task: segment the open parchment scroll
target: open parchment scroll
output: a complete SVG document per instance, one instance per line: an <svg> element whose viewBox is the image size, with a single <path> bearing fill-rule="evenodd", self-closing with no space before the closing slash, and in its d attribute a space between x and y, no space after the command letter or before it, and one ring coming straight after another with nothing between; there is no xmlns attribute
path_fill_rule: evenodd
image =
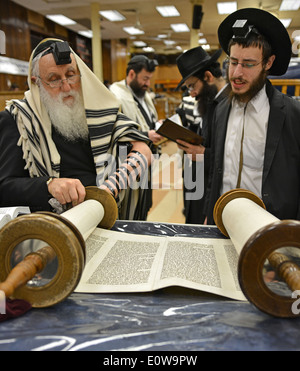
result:
<svg viewBox="0 0 300 371"><path fill-rule="evenodd" d="M229 239L215 239L167 237L157 237L129 234L96 228L86 242L87 252L87 262L80 283L75 291L83 293L114 293L137 292L148 292L172 286L179 286L203 291L238 300L246 300L239 286L237 275L238 253Z"/></svg>

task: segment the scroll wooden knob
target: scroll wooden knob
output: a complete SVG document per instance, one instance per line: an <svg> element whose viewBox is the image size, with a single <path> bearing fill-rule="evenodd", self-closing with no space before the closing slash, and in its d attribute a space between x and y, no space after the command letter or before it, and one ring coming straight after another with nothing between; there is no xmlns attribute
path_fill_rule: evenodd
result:
<svg viewBox="0 0 300 371"><path fill-rule="evenodd" d="M294 262L290 262L288 258L282 254L275 251L284 248L300 248L300 222L292 220L281 221L266 211L263 202L254 193L241 189L226 192L218 201L215 206L214 213L214 219L217 226L224 235L230 237L240 255L239 257L238 272L239 282L242 290L247 299L263 312L278 317L289 318L298 317L299 313L293 313L292 308L295 300L292 296L288 297L277 295L267 287L262 273L266 261L269 260L279 276L284 280L293 292L300 289L300 269Z"/></svg>
<svg viewBox="0 0 300 371"><path fill-rule="evenodd" d="M118 213L116 202L110 194L95 187L90 187L86 189L87 197L84 203L61 215L46 212L27 215L19 217L9 223L1 230L0 239L0 290L5 292L6 296L26 300L35 308L49 307L62 301L74 291L80 280L85 264L85 240L98 225L104 228L111 228L115 223ZM25 240L36 240L48 245L29 255L13 269L11 263L16 247ZM31 287L26 285L37 273L41 272L53 259L57 259L57 270L52 280L43 286L39 287ZM87 222L92 215L91 222Z"/></svg>
<svg viewBox="0 0 300 371"><path fill-rule="evenodd" d="M43 271L47 265L55 259L56 255L54 250L49 246L48 246L26 256L25 259L14 268L12 270L5 282L0 283L0 291L4 292L6 297L10 297L14 295L15 291L19 288L23 286L29 281L35 277L35 275Z"/></svg>

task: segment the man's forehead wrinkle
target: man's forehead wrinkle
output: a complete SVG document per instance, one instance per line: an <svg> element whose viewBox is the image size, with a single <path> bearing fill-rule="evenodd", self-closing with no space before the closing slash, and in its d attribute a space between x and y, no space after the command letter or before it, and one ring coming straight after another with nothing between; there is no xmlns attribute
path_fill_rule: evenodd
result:
<svg viewBox="0 0 300 371"><path fill-rule="evenodd" d="M62 69L59 70L61 71L49 71L47 75L47 77L52 77L58 75L56 76L60 76L61 74ZM69 66L66 70L65 72L67 73L68 72L76 72L76 70L73 66Z"/></svg>
<svg viewBox="0 0 300 371"><path fill-rule="evenodd" d="M74 72L78 71L78 69L77 64L75 60L72 55L72 64L66 65L56 65L56 64L52 55L50 54L45 56L40 60L40 72L46 76L60 75L64 72L70 72L70 71Z"/></svg>

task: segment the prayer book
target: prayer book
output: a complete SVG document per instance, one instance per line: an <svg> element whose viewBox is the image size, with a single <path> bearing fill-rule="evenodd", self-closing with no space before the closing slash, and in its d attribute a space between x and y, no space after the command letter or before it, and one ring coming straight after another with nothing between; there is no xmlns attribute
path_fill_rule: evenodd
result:
<svg viewBox="0 0 300 371"><path fill-rule="evenodd" d="M30 214L30 212L31 212L29 207L11 207L7 208L0 208L0 228L1 228L10 221L21 215Z"/></svg>
<svg viewBox="0 0 300 371"><path fill-rule="evenodd" d="M174 142L178 141L176 140L181 140L194 145L199 145L203 143L203 137L184 127L178 124L170 119L166 119L162 125L157 131L157 133L166 138Z"/></svg>

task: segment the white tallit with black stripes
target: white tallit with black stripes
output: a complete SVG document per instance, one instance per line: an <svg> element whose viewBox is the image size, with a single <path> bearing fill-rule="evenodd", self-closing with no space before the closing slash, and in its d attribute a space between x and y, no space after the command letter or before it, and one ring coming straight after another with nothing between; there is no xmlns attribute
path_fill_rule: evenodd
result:
<svg viewBox="0 0 300 371"><path fill-rule="evenodd" d="M104 175L109 175L110 171L107 167L112 163L107 159L112 157L116 159L117 153L117 148L120 143L136 141L149 141L149 139L142 135L138 130L138 124L133 122L120 113L120 105L115 97L98 79L94 74L77 55L73 52L79 68L82 78L82 89L91 146L95 164L98 182L98 187L104 180ZM48 114L40 100L39 88L36 84L32 84L31 79L31 67L33 52L30 61L28 82L30 90L26 92L24 100L14 100L7 102L6 108L13 116L17 124L20 135L18 145L22 147L23 153L23 157L26 163L26 169L29 171L30 177L51 176L59 177L60 173L60 156L52 139L51 128L51 123Z"/></svg>

